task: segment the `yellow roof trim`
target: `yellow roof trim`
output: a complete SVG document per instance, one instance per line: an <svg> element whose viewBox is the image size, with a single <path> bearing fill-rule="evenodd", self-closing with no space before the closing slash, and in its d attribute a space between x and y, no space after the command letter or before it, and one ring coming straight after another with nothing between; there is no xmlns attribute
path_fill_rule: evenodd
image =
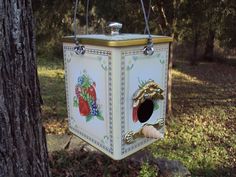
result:
<svg viewBox="0 0 236 177"><path fill-rule="evenodd" d="M95 39L89 38L83 38L79 39L79 41L81 44L100 45L98 46L118 47L133 46L141 45L145 45L147 43L147 39L141 39L123 40L105 40L99 39L93 38ZM162 43L166 43L174 41L173 40L173 38L169 37L154 37L152 40L154 44ZM72 37L64 37L62 40L63 42L68 43L74 43L74 38Z"/></svg>

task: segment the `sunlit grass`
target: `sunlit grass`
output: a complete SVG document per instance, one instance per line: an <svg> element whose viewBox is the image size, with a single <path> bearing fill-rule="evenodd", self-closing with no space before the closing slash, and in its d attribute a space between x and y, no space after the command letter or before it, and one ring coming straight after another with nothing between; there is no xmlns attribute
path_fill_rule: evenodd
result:
<svg viewBox="0 0 236 177"><path fill-rule="evenodd" d="M175 160L180 160L191 172L193 176L228 176L232 175L232 170L236 163L236 94L236 76L235 78L236 69L229 66L207 63L201 64L197 67L191 67L188 65L180 62L173 71L173 86L172 90L173 104L173 116L167 119L166 132L164 140L158 141L148 148L155 157L162 157ZM67 133L67 120L64 78L63 60L52 60L41 58L38 67L38 71L40 79L41 89L44 105L42 106L44 123L47 133L62 134ZM140 171L140 176L155 176L156 172L154 168L149 164L144 163ZM110 172L108 168L106 172L109 176ZM63 168L67 168L65 165Z"/></svg>
<svg viewBox="0 0 236 177"><path fill-rule="evenodd" d="M213 176L220 172L218 172L218 168L226 169L228 167L232 167L235 162L235 155L236 150L235 147L236 141L235 136L236 135L232 134L234 130L229 127L226 127L225 122L221 121L226 119L224 118L225 112L220 112L218 117L215 113L214 107L211 109L204 109L195 114L191 115L183 115L180 117L177 116L168 121L165 140L153 144L150 148L153 153L156 157L165 157L171 159L179 160L184 163L193 174L200 175L202 172L198 170L204 170L207 176ZM221 171L222 175L225 173L222 169Z"/></svg>
<svg viewBox="0 0 236 177"><path fill-rule="evenodd" d="M46 132L49 133L54 133L59 134L67 132L67 124L65 120L67 116L66 104L65 93L64 70L62 62L62 60L56 59L52 60L45 58L39 58L38 68L38 72L40 81L41 94L43 99L43 103L42 108L44 124L46 128ZM60 125L55 123L57 122L55 121L60 122L61 126L58 126Z"/></svg>
<svg viewBox="0 0 236 177"><path fill-rule="evenodd" d="M64 70L62 69L52 69L44 67L39 67L38 69L38 73L40 77L46 77L54 79L63 79L64 77Z"/></svg>
<svg viewBox="0 0 236 177"><path fill-rule="evenodd" d="M174 79L179 79L185 81L183 82L187 82L195 84L204 84L204 82L200 80L195 77L189 75L174 69L173 71L172 69L172 74Z"/></svg>
<svg viewBox="0 0 236 177"><path fill-rule="evenodd" d="M145 162L146 163L143 163L138 177L157 177L158 175L157 168L154 167L156 166L153 166Z"/></svg>
<svg viewBox="0 0 236 177"><path fill-rule="evenodd" d="M235 73L236 69L228 66L220 66L216 64L208 63L198 67L192 67L178 63L179 64L177 68L173 70L173 116L167 120L166 135L163 141L159 141L149 147L155 157L165 157L170 159L179 160L192 172L193 176L231 176L233 172L232 170L236 163L236 115L236 98L233 96L236 91L236 78L231 77Z"/></svg>

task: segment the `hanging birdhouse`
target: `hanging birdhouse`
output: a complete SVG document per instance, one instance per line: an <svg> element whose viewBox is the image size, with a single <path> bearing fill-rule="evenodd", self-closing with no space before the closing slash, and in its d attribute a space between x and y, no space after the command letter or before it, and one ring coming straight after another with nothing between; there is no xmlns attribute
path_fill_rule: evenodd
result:
<svg viewBox="0 0 236 177"><path fill-rule="evenodd" d="M167 78L168 68L169 46L172 38L164 36L133 34L120 34L119 31L122 26L120 23L111 23L109 26L110 30L110 34L98 35L81 35L76 38L79 44L74 42L74 37L70 36L63 39L63 44L67 101L67 105L70 131L114 159L121 159L164 137L164 130L166 109L167 89Z"/></svg>

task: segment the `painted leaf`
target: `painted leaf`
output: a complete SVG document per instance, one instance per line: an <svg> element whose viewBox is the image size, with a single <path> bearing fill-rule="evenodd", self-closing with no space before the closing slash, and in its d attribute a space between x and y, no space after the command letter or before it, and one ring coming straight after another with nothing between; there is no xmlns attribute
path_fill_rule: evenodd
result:
<svg viewBox="0 0 236 177"><path fill-rule="evenodd" d="M104 118L100 115L95 116L100 120L104 120Z"/></svg>
<svg viewBox="0 0 236 177"><path fill-rule="evenodd" d="M159 108L159 104L155 102L154 105L154 111L158 110Z"/></svg>
<svg viewBox="0 0 236 177"><path fill-rule="evenodd" d="M86 122L90 122L88 121L92 120L93 116L92 115L88 115L87 117L86 115Z"/></svg>

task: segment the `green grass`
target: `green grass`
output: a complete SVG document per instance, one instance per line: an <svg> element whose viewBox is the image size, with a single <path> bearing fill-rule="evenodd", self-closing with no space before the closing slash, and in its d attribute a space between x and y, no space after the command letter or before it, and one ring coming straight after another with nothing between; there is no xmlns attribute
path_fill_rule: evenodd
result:
<svg viewBox="0 0 236 177"><path fill-rule="evenodd" d="M61 59L56 59L38 58L38 71L40 83L41 93L43 100L42 111L43 115L43 119L46 130L47 133L51 133L62 134L68 131L67 128L67 124L66 120L67 114L66 106L65 89L64 75L63 60Z"/></svg>
<svg viewBox="0 0 236 177"><path fill-rule="evenodd" d="M158 173L156 167L152 166L146 162L144 162L141 167L140 174L139 172L139 177L154 177L158 176Z"/></svg>
<svg viewBox="0 0 236 177"><path fill-rule="evenodd" d="M213 63L201 63L197 66L193 67L182 61L176 61L176 67L173 71L173 86L172 90L173 104L173 115L167 119L166 134L165 139L149 146L148 149L155 157L164 157L175 160L180 160L191 172L193 176L232 176L234 172L236 164L236 68L228 65ZM40 79L42 96L44 100L43 111L43 118L47 133L53 133L58 134L63 133L67 133L66 110L63 63L61 59L48 60L44 58L39 58L38 70ZM69 170L73 167L75 172L83 170L81 166L72 166L74 155L71 156L69 167L66 162L71 155L64 151L60 157L60 153L56 156L60 161L55 160L51 165L53 170L65 169L63 171ZM149 164L145 163L136 169L139 176L155 176L156 172L154 167ZM108 176L112 176L113 167L127 174L129 173L122 168L126 168L123 161L116 167L103 166L106 170L103 172ZM104 159L110 163L116 164L108 158L102 157L102 162L97 162L104 164ZM96 167L100 170L99 165L87 162ZM85 159L78 155L80 159Z"/></svg>
<svg viewBox="0 0 236 177"><path fill-rule="evenodd" d="M164 140L154 144L149 148L155 157L166 157L170 159L177 159L184 163L194 176L231 176L236 163L236 94L236 68L220 64L210 63L202 63L196 67L192 67L182 62L176 62L177 67L173 70L173 115L167 121L166 136Z"/></svg>

